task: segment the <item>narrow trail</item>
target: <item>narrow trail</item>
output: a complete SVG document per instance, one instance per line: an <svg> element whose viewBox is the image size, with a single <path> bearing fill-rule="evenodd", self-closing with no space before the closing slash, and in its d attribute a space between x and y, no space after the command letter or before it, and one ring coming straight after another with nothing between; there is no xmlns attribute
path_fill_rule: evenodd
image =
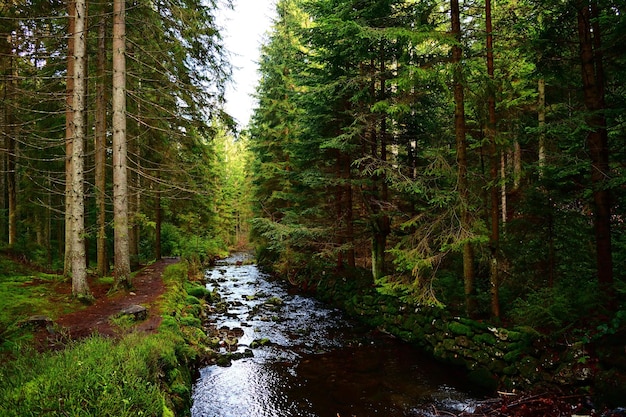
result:
<svg viewBox="0 0 626 417"><path fill-rule="evenodd" d="M110 324L110 319L125 308L138 304L145 306L148 310L148 317L134 328L137 331L153 332L157 329L161 321L161 315L157 305L157 300L165 291L165 286L162 279L163 272L167 266L178 262L179 258L166 258L145 267L133 278L133 290L121 290L112 295L107 295L111 284L100 284L90 280L90 289L95 299L95 303L84 308L61 316L56 319L55 323L62 328L62 333L72 339L80 339L95 334L113 337L117 335L115 328ZM54 344L57 334L52 334L43 328L40 335L42 344Z"/></svg>

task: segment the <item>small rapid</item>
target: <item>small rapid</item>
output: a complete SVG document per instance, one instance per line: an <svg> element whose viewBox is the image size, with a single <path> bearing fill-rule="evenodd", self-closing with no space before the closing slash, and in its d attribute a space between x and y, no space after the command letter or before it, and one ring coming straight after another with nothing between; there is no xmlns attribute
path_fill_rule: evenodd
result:
<svg viewBox="0 0 626 417"><path fill-rule="evenodd" d="M207 289L219 292L221 299L212 314L214 328L238 335L233 344L222 347L222 353L239 353L243 359L234 360L226 366L211 365L202 369L193 389L193 405L191 411L193 417L314 417L423 416L433 415L433 409L454 411L471 410L476 403L462 372L437 362L410 345L378 331L366 329L345 317L341 311L328 307L316 299L296 293L283 283L273 280L248 261L247 254L236 254L206 271Z"/></svg>

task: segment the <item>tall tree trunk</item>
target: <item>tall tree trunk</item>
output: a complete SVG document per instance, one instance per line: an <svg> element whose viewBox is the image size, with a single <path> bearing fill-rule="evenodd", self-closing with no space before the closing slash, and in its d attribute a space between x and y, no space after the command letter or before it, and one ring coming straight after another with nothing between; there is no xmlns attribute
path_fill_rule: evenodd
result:
<svg viewBox="0 0 626 417"><path fill-rule="evenodd" d="M469 239L471 235L471 221L469 207L469 188L467 176L468 167L465 112L464 101L464 89L462 81L462 59L460 15L460 9L458 0L451 0L451 30L456 42L452 49L452 58L454 85L455 119L455 129L458 175L457 179L461 209L460 224L464 241L463 247L463 270L464 288L466 312L469 316L473 315L476 309L474 259L474 248Z"/></svg>
<svg viewBox="0 0 626 417"><path fill-rule="evenodd" d="M7 202L5 197L7 184L6 177L8 152L7 151L7 139L10 133L9 122L10 105L12 104L9 99L10 97L10 76L12 48L8 36L0 36L0 77L3 81L1 85L0 98L0 135L4 138L1 143L2 147L0 158L0 171L3 175L0 175L0 210L5 211ZM2 215L0 227L0 242L8 241L8 220ZM0 11L3 15L9 17L8 13L11 9L3 4L0 4ZM9 27L6 32L10 32Z"/></svg>
<svg viewBox="0 0 626 417"><path fill-rule="evenodd" d="M160 186L158 183L156 184L157 188L155 198L155 256L156 260L162 259L161 231L162 229L162 218L161 195Z"/></svg>
<svg viewBox="0 0 626 417"><path fill-rule="evenodd" d="M507 160L505 152L500 152L500 177L501 185L500 189L501 209L501 219L504 226L507 221L507 195L506 178L507 180L506 171L506 166Z"/></svg>
<svg viewBox="0 0 626 417"><path fill-rule="evenodd" d="M68 31L70 35L68 38L67 59L66 92L65 151L66 149L65 172L66 181L65 184L65 237L64 270L64 277L68 279L71 275L72 245L71 227L72 221L71 191L72 183L72 159L73 131L73 108L75 65L75 41L74 36L75 30L76 0L68 0Z"/></svg>
<svg viewBox="0 0 626 417"><path fill-rule="evenodd" d="M488 92L488 120L487 133L489 145L490 161L490 194L491 206L490 213L491 221L490 248L491 256L490 263L491 309L492 315L496 318L500 318L499 289L500 284L499 279L498 250L499 240L499 213L498 190L498 170L499 164L498 151L496 141L496 115L494 71L493 40L493 33L491 13L491 0L486 0L485 4L487 71L489 79Z"/></svg>
<svg viewBox="0 0 626 417"><path fill-rule="evenodd" d="M0 55L2 75L4 80L3 87L2 107L3 113L2 127L4 140L3 147L4 151L3 158L5 177L7 192L6 199L7 197L8 219L7 225L8 231L8 245L15 245L17 237L17 157L17 126L15 110L17 107L15 101L17 98L17 54L16 49L13 44L15 40L15 36L13 23L9 23L7 28L9 32L9 36L4 36L0 40Z"/></svg>
<svg viewBox="0 0 626 417"><path fill-rule="evenodd" d="M351 168L350 160L347 156L344 160L344 175L347 183L344 186L344 192L346 197L345 206L345 211L346 239L349 245L349 248L346 255L346 262L349 268L355 268L356 264L355 253L354 230L353 198L352 191Z"/></svg>
<svg viewBox="0 0 626 417"><path fill-rule="evenodd" d="M106 18L103 14L100 19L98 31L97 76L95 120L95 137L94 141L95 155L95 187L97 218L97 272L98 276L102 276L107 275L106 227L106 127Z"/></svg>
<svg viewBox="0 0 626 417"><path fill-rule="evenodd" d="M387 238L390 232L390 220L385 211L385 206L389 201L388 190L385 174L375 176L374 180L373 207L374 219L372 243L372 269L374 280L380 279L387 274L385 259L387 242ZM387 116L383 112L380 116L380 131L379 135L373 134L373 156L377 157L380 151L379 159L384 164L387 159ZM387 95L386 86L386 55L382 41L379 46L379 66L380 88L378 95L378 100L385 100ZM375 95L375 86L372 95L373 98ZM375 125L371 129L376 130ZM378 144L377 136L380 140ZM375 148L379 146L378 150Z"/></svg>
<svg viewBox="0 0 626 417"><path fill-rule="evenodd" d="M137 219L140 208L140 179L139 172L141 168L140 161L141 159L137 136L133 140L127 141L130 158L134 158L133 165L134 169L128 171L129 179L129 190L128 194L129 202L128 206L129 228L129 253L131 270L136 270L139 266L139 226ZM141 109L139 108L137 113L141 114ZM136 130L139 131L139 125Z"/></svg>
<svg viewBox="0 0 626 417"><path fill-rule="evenodd" d="M608 137L604 112L605 108L604 95L604 80L601 49L601 33L597 17L597 6L594 1L579 0L577 17L584 101L588 113L585 119L588 127L587 141L591 162L591 177L593 190L594 212L594 226L596 242L596 256L599 284L613 302L613 265L611 241L611 195L607 182L610 177Z"/></svg>
<svg viewBox="0 0 626 417"><path fill-rule="evenodd" d="M86 125L86 86L85 79L87 74L86 59L86 24L87 14L86 0L76 0L75 5L74 31L72 35L74 39L74 88L72 104L73 115L71 128L72 132L71 175L70 207L71 221L69 226L71 239L71 258L72 292L74 296L85 297L90 296L86 273L85 233L84 196L84 152Z"/></svg>
<svg viewBox="0 0 626 417"><path fill-rule="evenodd" d="M538 82L538 124L539 132L538 155L539 177L542 178L544 174L546 162L546 155L545 132L546 118L545 99L546 101L545 92L545 78L540 78Z"/></svg>
<svg viewBox="0 0 626 417"><path fill-rule="evenodd" d="M343 269L344 265L344 253L343 246L345 243L345 236L344 229L345 231L344 214L344 197L343 193L344 189L343 184L339 183L335 186L335 204L337 228L336 231L336 243L339 248L336 259L336 268L339 270ZM336 150L335 167L337 178L343 178L342 160L343 156L341 150Z"/></svg>
<svg viewBox="0 0 626 417"><path fill-rule="evenodd" d="M126 72L125 49L125 0L114 0L113 5L113 93L112 97L113 117L112 123L113 135L112 153L113 159L113 190L114 224L115 280L117 286L122 285L126 287L132 287L130 271L128 209L127 143L126 138Z"/></svg>
<svg viewBox="0 0 626 417"><path fill-rule="evenodd" d="M10 107L15 105L14 101L17 97L17 56L12 52L10 60L10 75L8 83L9 92L8 97L9 106L7 109L7 135L5 141L7 156L7 179L8 221L8 242L10 246L14 245L17 240L17 143L17 139L18 131L14 108Z"/></svg>

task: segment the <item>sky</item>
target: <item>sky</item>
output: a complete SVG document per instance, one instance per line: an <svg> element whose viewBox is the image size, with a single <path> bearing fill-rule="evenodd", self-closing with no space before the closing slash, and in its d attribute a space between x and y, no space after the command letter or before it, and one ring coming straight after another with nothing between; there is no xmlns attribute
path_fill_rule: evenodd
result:
<svg viewBox="0 0 626 417"><path fill-rule="evenodd" d="M230 53L233 70L233 81L226 91L226 104L225 109L227 113L234 117L241 127L247 125L256 104L251 96L254 92L259 78L258 69L258 64L261 45L264 39L264 35L270 30L275 10L275 0L233 0L234 10L221 10L219 17L219 23L223 28L222 34L226 48Z"/></svg>

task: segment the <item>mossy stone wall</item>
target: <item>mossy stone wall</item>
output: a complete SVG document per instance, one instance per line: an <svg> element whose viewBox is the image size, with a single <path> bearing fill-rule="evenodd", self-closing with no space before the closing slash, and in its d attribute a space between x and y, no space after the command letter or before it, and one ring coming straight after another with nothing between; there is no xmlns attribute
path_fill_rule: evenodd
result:
<svg viewBox="0 0 626 417"><path fill-rule="evenodd" d="M369 324L380 328L396 336L416 344L433 355L436 359L465 367L469 372L469 377L476 383L488 389L536 388L541 385L577 385L589 383L592 376L591 365L586 362L586 353L583 344L567 346L550 346L546 338L531 329L524 328L508 329L461 317L454 317L444 309L426 306L414 307L403 304L393 297L380 294L370 287L359 287L352 282L340 279L322 281L318 286L318 294L324 298L340 305L350 314Z"/></svg>

